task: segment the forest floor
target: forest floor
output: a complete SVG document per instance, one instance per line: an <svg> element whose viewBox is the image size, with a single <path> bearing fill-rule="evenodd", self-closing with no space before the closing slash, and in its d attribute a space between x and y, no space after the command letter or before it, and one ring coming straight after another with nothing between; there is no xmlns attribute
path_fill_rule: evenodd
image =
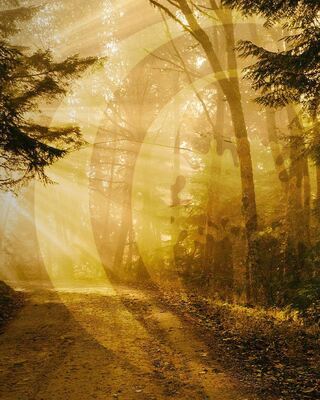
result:
<svg viewBox="0 0 320 400"><path fill-rule="evenodd" d="M234 365L227 365L220 343L212 335L209 341L205 330L200 329L195 317L201 314L199 310L188 316L184 313L183 306L153 291L116 286L112 288L101 287L51 290L27 290L25 304L0 336L0 400L85 400L89 399L104 400L108 399L141 400L175 399L180 400L252 400L281 399L282 397L260 392L235 358Z"/></svg>
<svg viewBox="0 0 320 400"><path fill-rule="evenodd" d="M18 310L22 307L23 303L23 294L15 291L9 286L2 281L0 281L0 333L6 324L9 320L13 319Z"/></svg>

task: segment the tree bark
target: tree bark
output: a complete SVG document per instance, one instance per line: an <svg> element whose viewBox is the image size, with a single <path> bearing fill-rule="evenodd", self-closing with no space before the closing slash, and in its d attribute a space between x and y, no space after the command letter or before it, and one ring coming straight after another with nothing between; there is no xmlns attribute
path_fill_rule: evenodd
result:
<svg viewBox="0 0 320 400"><path fill-rule="evenodd" d="M292 106L287 106L287 111L289 123L290 139L289 145L290 147L290 158L289 181L288 195L287 218L287 253L288 263L287 278L290 280L299 281L301 277L301 266L303 262L300 255L300 251L301 245L306 245L306 239L309 235L308 226L305 226L303 194L304 170L305 157L301 154L303 146L300 129L298 123L296 114Z"/></svg>
<svg viewBox="0 0 320 400"><path fill-rule="evenodd" d="M316 165L316 199L320 204L320 165Z"/></svg>
<svg viewBox="0 0 320 400"><path fill-rule="evenodd" d="M218 81L222 91L229 105L235 133L238 157L239 156L240 174L242 189L242 210L244 218L248 247L248 258L246 276L246 293L247 301L251 303L252 297L253 275L255 270L256 258L255 252L254 235L257 229L257 214L253 173L251 154L246 125L243 112L241 98L239 83L237 77L233 78L224 73L221 64L208 35L205 31L199 24L186 0L177 0L179 7L187 21L192 34L202 47L207 57L209 63L214 73L221 75L221 79ZM235 44L231 12L226 10L223 16L222 21L225 32L228 56L228 67L231 73L235 74L237 67L236 57L234 51ZM220 12L216 15L222 15ZM226 25L226 18L228 23Z"/></svg>
<svg viewBox="0 0 320 400"><path fill-rule="evenodd" d="M119 275L123 261L124 254L127 238L132 225L131 197L131 191L132 187L131 184L132 180L133 168L128 167L128 170L126 175L125 184L126 186L124 190L122 208L120 227L117 240L117 245L114 257L113 266L113 270L116 275Z"/></svg>
<svg viewBox="0 0 320 400"><path fill-rule="evenodd" d="M275 116L275 111L271 109L267 108L266 111L266 119L267 125L268 139L276 171L284 193L286 198L287 192L288 194L289 175L285 165L285 162L278 140L277 130Z"/></svg>
<svg viewBox="0 0 320 400"><path fill-rule="evenodd" d="M309 168L308 159L306 156L303 160L303 197L304 203L303 201L304 213L304 222L306 234L305 240L308 245L310 244L310 228L311 206L311 188L310 179Z"/></svg>

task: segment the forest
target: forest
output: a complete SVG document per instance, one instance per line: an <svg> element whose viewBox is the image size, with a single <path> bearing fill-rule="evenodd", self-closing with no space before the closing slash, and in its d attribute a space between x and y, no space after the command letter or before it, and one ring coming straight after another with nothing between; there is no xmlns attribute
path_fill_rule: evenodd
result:
<svg viewBox="0 0 320 400"><path fill-rule="evenodd" d="M3 360L0 364L0 398L5 400L96 399L156 399L283 400L316 399L320 394L319 320L320 301L320 144L319 126L320 60L320 3L316 0L90 0L54 0L47 2L28 0L0 0L0 353ZM60 364L69 357L78 363L68 369ZM114 368L104 370L104 356ZM85 367L85 352L91 368ZM28 343L33 331L35 344Z"/></svg>

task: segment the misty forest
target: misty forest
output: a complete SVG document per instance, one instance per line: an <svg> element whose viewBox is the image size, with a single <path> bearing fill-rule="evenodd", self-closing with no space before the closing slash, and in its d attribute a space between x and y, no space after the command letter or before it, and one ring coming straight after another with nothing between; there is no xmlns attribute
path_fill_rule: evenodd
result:
<svg viewBox="0 0 320 400"><path fill-rule="evenodd" d="M127 400L306 400L320 397L319 315L320 307L320 138L319 126L320 60L320 2L316 0L42 0L0 0L0 400L122 399Z"/></svg>

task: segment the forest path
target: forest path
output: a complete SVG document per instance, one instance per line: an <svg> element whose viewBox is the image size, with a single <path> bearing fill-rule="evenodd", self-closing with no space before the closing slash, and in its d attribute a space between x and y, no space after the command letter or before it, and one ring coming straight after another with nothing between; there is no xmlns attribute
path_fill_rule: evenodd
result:
<svg viewBox="0 0 320 400"><path fill-rule="evenodd" d="M58 291L42 290L29 292L27 303L20 311L16 319L10 322L5 331L0 337L0 400L7 400L102 400L111 399L136 400L169 399L200 400L208 399L221 400L252 400L258 398L244 393L238 381L227 372L223 370L217 361L212 359L206 346L197 336L192 327L172 312L157 303L149 292L119 287L96 290L62 290Z"/></svg>

